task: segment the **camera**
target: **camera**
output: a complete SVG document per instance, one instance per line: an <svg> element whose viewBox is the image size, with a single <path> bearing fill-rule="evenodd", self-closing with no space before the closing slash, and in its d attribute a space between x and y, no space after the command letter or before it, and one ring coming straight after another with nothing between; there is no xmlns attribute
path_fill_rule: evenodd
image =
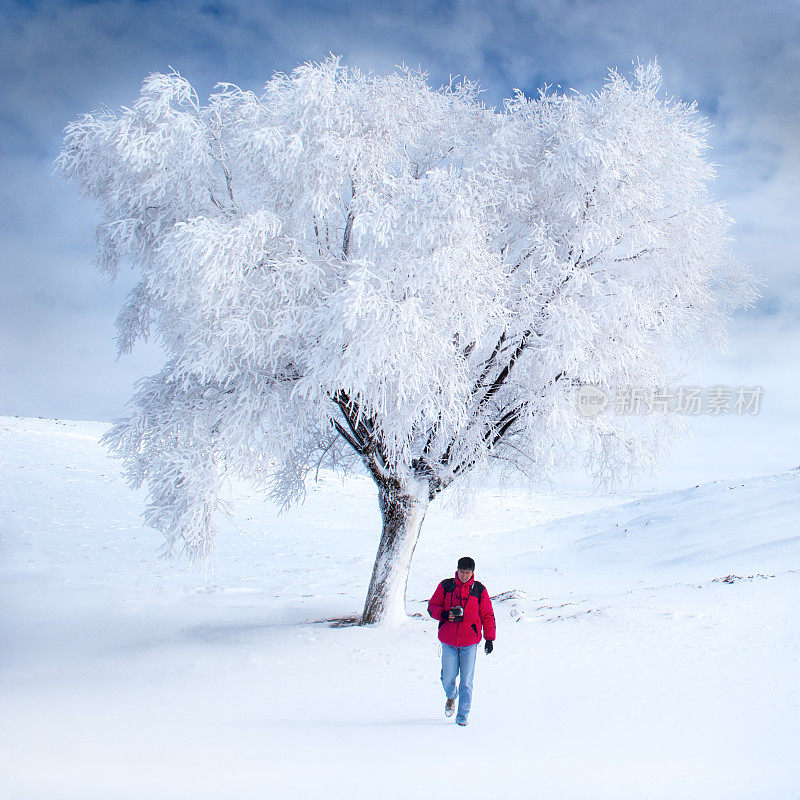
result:
<svg viewBox="0 0 800 800"><path fill-rule="evenodd" d="M450 611L455 619L455 620L459 620L463 619L463 614L464 612L462 606L455 606L450 609Z"/></svg>

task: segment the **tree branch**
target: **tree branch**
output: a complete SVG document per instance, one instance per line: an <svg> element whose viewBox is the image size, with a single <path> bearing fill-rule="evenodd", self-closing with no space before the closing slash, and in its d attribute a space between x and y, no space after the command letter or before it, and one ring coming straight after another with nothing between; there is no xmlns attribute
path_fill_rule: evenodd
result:
<svg viewBox="0 0 800 800"><path fill-rule="evenodd" d="M507 412L495 423L488 426L483 438L483 444L488 445L487 449L490 451L498 444L510 428L516 423L527 406L527 402L522 404ZM456 477L469 471L477 463L478 457L476 456L467 462L463 462L455 467L452 471L453 476Z"/></svg>
<svg viewBox="0 0 800 800"><path fill-rule="evenodd" d="M534 335L538 336L533 327L524 332L520 341L508 362L493 381L482 398L478 402L465 429L460 432L461 437L479 419L482 412L491 398L496 394L505 383L515 364L530 342L530 338ZM544 312L549 304L556 298L570 280L572 272L566 275L564 279L552 292L550 296L543 304L539 314ZM449 463L452 452L457 443L459 434L455 434L439 460L441 464ZM506 332L503 332L489 360L494 361L499 353L503 351L503 344L506 338ZM482 387L486 371L485 369L480 379L476 382L473 392L473 398ZM580 262L580 258L573 265L573 270L577 268Z"/></svg>
<svg viewBox="0 0 800 800"><path fill-rule="evenodd" d="M473 397L483 384L483 382L494 364L495 360L505 343L507 334L503 331L492 353L484 363L484 368L481 374L475 383L471 392Z"/></svg>
<svg viewBox="0 0 800 800"><path fill-rule="evenodd" d="M360 445L356 450L378 483L386 477L389 459L381 441L375 420L363 414L357 403L342 389L330 396L340 409L352 433L352 438Z"/></svg>
<svg viewBox="0 0 800 800"><path fill-rule="evenodd" d="M527 401L511 409L503 412L495 422L488 424L483 436L483 443L490 452L501 443L503 439L516 422L518 422L522 415L529 405ZM474 467L478 459L478 455L467 461L457 465L452 471L453 478L465 473ZM566 373L562 370L553 378L553 384L565 378ZM441 488L437 488L437 492L446 487L447 483L441 484ZM456 444L454 439L448 449L452 448Z"/></svg>
<svg viewBox="0 0 800 800"><path fill-rule="evenodd" d="M362 459L365 457L364 451L357 441L336 419L331 420L338 433L340 434Z"/></svg>
<svg viewBox="0 0 800 800"><path fill-rule="evenodd" d="M630 231L635 230L637 226L631 225L614 239L612 243L595 254L585 262L585 266L592 266L596 261L600 259L603 254L613 247L615 247L622 242L625 237ZM686 213L686 211L679 211L668 216L655 219L646 220L646 224L660 223L673 219ZM618 259L621 260L628 260L626 259Z"/></svg>
<svg viewBox="0 0 800 800"><path fill-rule="evenodd" d="M349 252L352 229L354 218L353 201L356 195L355 184L351 177L351 200L348 211L343 239L342 254L342 259L346 260L348 256Z"/></svg>

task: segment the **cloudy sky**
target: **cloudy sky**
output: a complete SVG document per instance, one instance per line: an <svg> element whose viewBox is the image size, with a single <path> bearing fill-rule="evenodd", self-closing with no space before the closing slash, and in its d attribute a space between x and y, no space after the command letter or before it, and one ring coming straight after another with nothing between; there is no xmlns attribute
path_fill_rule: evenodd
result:
<svg viewBox="0 0 800 800"><path fill-rule="evenodd" d="M0 169L0 414L110 420L123 408L135 379L160 368L160 355L153 346L139 345L133 355L116 360L113 321L134 277L124 273L113 286L92 267L95 206L79 198L76 187L62 184L50 174L66 122L103 104L113 107L133 102L146 74L174 67L190 79L202 97L220 80L258 91L274 70L289 71L300 61L320 59L332 51L363 70L389 71L398 63L424 66L436 86L457 74L480 81L487 104L495 105L518 88L532 94L545 83L593 91L601 86L609 66L625 71L635 59L660 59L667 91L684 99L695 99L714 124L711 137L720 176L713 189L737 219L735 252L766 280L758 306L733 331L747 331L750 351L762 352L800 330L800 3L796 0L640 0L633 2L590 0L531 0L527 2L319 2L171 1L27 2L1 1L3 23L0 27Z"/></svg>

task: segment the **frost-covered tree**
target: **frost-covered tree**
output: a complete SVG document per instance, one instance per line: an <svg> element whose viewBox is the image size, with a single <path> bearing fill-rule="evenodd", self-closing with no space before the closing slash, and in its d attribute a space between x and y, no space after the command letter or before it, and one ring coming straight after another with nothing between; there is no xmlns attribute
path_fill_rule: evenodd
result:
<svg viewBox="0 0 800 800"><path fill-rule="evenodd" d="M105 439L124 458L132 484L150 487L146 519L194 559L210 552L220 483L229 469L262 485L285 503L301 498L306 474L320 465L349 470L361 463L377 484L383 527L362 619L367 624L404 619L407 575L426 509L438 493L494 462L539 478L578 456L601 482L653 462L674 437L677 415L657 414L638 420L618 415L581 416L574 397L581 385L667 387L708 343L724 347L726 316L754 296L750 276L727 257L729 218L706 191L714 169L705 158L707 127L694 106L661 98L658 66L639 66L630 80L612 71L603 89L592 95L542 93L532 100L519 93L499 111L482 106L475 85L465 81L433 91L424 75L403 68L388 76L364 75L332 58L272 77L261 95L222 83L202 106L192 86L177 73L149 75L133 107L87 115L68 125L57 167L101 205L103 220L97 230L99 267L114 276L125 257L142 273L118 319L120 352L154 333L169 357L163 371L146 380Z"/></svg>

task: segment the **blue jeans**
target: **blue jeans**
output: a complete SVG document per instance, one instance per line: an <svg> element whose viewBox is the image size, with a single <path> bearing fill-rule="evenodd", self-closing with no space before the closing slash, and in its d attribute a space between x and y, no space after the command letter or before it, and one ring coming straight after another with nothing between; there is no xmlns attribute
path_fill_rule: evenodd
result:
<svg viewBox="0 0 800 800"><path fill-rule="evenodd" d="M466 722L471 705L474 672L477 648L477 644L461 647L457 647L442 643L442 663L441 680L447 699L455 699L457 694L459 699L456 720L458 722ZM456 678L460 674L460 680L458 690L456 688Z"/></svg>

